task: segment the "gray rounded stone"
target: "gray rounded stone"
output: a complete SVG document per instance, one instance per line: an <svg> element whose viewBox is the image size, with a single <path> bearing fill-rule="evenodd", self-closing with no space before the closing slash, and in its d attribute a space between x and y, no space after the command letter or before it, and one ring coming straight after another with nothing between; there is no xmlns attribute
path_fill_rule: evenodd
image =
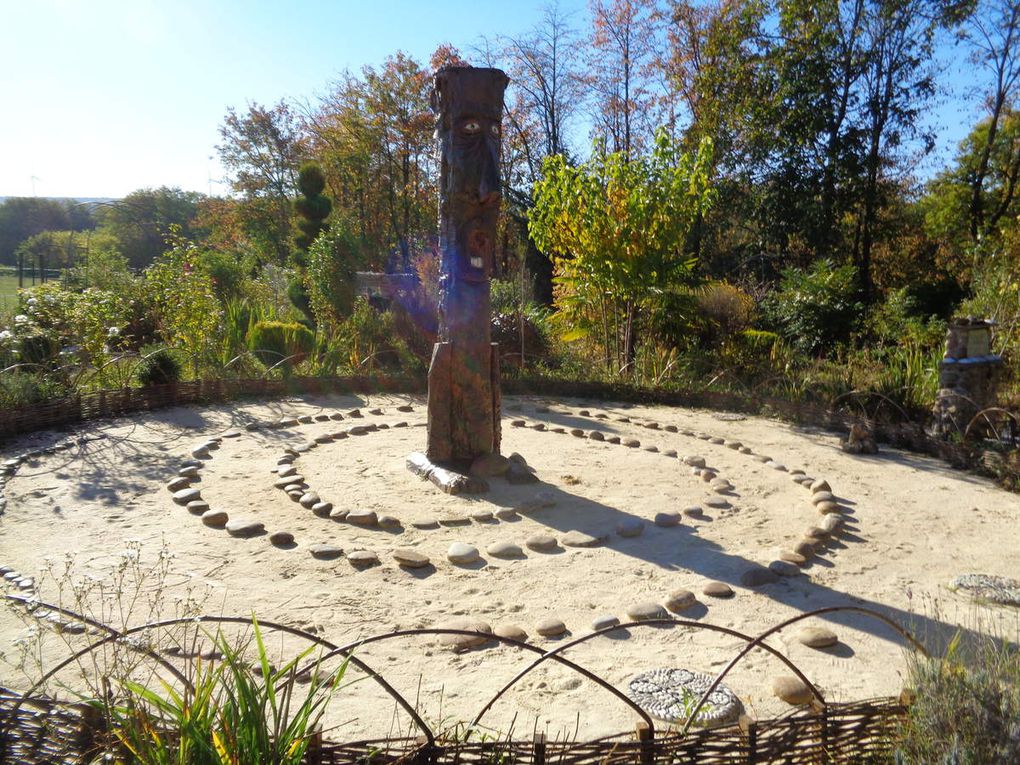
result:
<svg viewBox="0 0 1020 765"><path fill-rule="evenodd" d="M405 548L393 550L393 557L399 565L409 568L423 568L430 565L430 559L425 555L414 550Z"/></svg>
<svg viewBox="0 0 1020 765"><path fill-rule="evenodd" d="M698 468L705 468L706 464L706 461L704 457L696 455L689 456L686 456L683 461L687 466Z"/></svg>
<svg viewBox="0 0 1020 765"><path fill-rule="evenodd" d="M383 529L394 530L398 529L402 526L401 522L397 517L390 515L382 515L378 517L378 526Z"/></svg>
<svg viewBox="0 0 1020 765"><path fill-rule="evenodd" d="M595 618L592 623L592 630L595 631L617 627L620 623L620 619L614 615L606 614Z"/></svg>
<svg viewBox="0 0 1020 765"><path fill-rule="evenodd" d="M500 508L496 510L494 514L497 519L503 521L515 521L521 519L515 508Z"/></svg>
<svg viewBox="0 0 1020 765"><path fill-rule="evenodd" d="M821 492L831 492L831 487L827 480L820 479L813 482L810 486L812 493Z"/></svg>
<svg viewBox="0 0 1020 765"><path fill-rule="evenodd" d="M219 510L208 510L201 515L202 524L214 528L224 528L229 520L229 516L225 511Z"/></svg>
<svg viewBox="0 0 1020 765"><path fill-rule="evenodd" d="M843 520L841 516L837 513L830 513L825 515L820 519L819 524L820 527L831 535L837 532L842 524Z"/></svg>
<svg viewBox="0 0 1020 765"><path fill-rule="evenodd" d="M471 513L471 519L478 523L491 523L494 519L493 511L489 511L478 511Z"/></svg>
<svg viewBox="0 0 1020 765"><path fill-rule="evenodd" d="M343 549L338 546L326 543L311 545L309 551L314 558L322 560L333 560L343 555Z"/></svg>
<svg viewBox="0 0 1020 765"><path fill-rule="evenodd" d="M195 515L202 515L211 508L205 500L193 500L187 503L186 507L189 512Z"/></svg>
<svg viewBox="0 0 1020 765"><path fill-rule="evenodd" d="M697 599L694 593L685 589L678 589L670 594L665 603L665 607L670 611L675 613L679 613L692 607L698 603Z"/></svg>
<svg viewBox="0 0 1020 765"><path fill-rule="evenodd" d="M199 477L200 469L196 466L187 466L181 468L178 472L178 476L189 479L193 479Z"/></svg>
<svg viewBox="0 0 1020 765"><path fill-rule="evenodd" d="M263 533L265 529L263 523L256 521L239 519L237 520L228 520L225 526L226 530L231 536L240 537L248 537Z"/></svg>
<svg viewBox="0 0 1020 765"><path fill-rule="evenodd" d="M365 550L356 550L347 554L347 558L350 563L357 568L367 568L380 564L380 560L377 554L371 551Z"/></svg>
<svg viewBox="0 0 1020 765"><path fill-rule="evenodd" d="M294 536L290 531L274 531L269 537L269 541L274 545L279 546L286 546L294 543Z"/></svg>
<svg viewBox="0 0 1020 765"><path fill-rule="evenodd" d="M743 572L740 577L740 581L741 585L752 588L774 583L778 581L779 577L776 573L765 567L754 567Z"/></svg>
<svg viewBox="0 0 1020 765"><path fill-rule="evenodd" d="M433 519L429 519L425 520L419 520L410 522L411 527L420 530L434 530L439 528L439 522Z"/></svg>
<svg viewBox="0 0 1020 765"><path fill-rule="evenodd" d="M626 612L629 619L633 621L645 621L657 619L667 618L668 616L665 610L660 604L650 601L643 601L632 605L628 607Z"/></svg>
<svg viewBox="0 0 1020 765"><path fill-rule="evenodd" d="M770 461L764 464L769 467L777 471L782 472L786 472L787 470L786 466L780 463L774 461Z"/></svg>
<svg viewBox="0 0 1020 765"><path fill-rule="evenodd" d="M535 534L528 538L524 543L528 548L537 552L550 552L556 550L558 546L557 541L553 536L546 534Z"/></svg>
<svg viewBox="0 0 1020 765"><path fill-rule="evenodd" d="M681 511L684 516L697 518L703 516L704 513L702 507L696 505L686 507Z"/></svg>
<svg viewBox="0 0 1020 765"><path fill-rule="evenodd" d="M293 485L300 485L304 482L304 477L296 473L290 473L290 474L282 476L276 479L273 484L275 488L286 490L287 487Z"/></svg>
<svg viewBox="0 0 1020 765"><path fill-rule="evenodd" d="M312 513L318 517L329 518L333 510L333 505L329 502L319 501L310 506Z"/></svg>
<svg viewBox="0 0 1020 765"><path fill-rule="evenodd" d="M806 684L796 676L781 676L774 679L772 683L772 690L773 694L785 702L792 705L802 705L810 703L813 696L810 690Z"/></svg>
<svg viewBox="0 0 1020 765"><path fill-rule="evenodd" d="M589 440L598 441L605 441L605 436L601 431L593 430L588 432L588 436Z"/></svg>
<svg viewBox="0 0 1020 765"><path fill-rule="evenodd" d="M377 515L374 511L368 510L351 510L346 517L346 521L353 524L367 527L376 525L378 521Z"/></svg>
<svg viewBox="0 0 1020 765"><path fill-rule="evenodd" d="M654 522L656 526L664 528L674 527L680 524L682 519L681 514L674 510L668 510L657 513L654 517Z"/></svg>
<svg viewBox="0 0 1020 765"><path fill-rule="evenodd" d="M843 512L844 508L836 502L830 501L823 501L815 505L816 510L821 514L824 515Z"/></svg>
<svg viewBox="0 0 1020 765"><path fill-rule="evenodd" d="M838 644L838 637L835 632L827 628L818 626L806 626L798 631L797 638L800 643L808 647L818 649L827 648Z"/></svg>
<svg viewBox="0 0 1020 765"><path fill-rule="evenodd" d="M522 628L517 625L509 624L497 625L493 630L493 634L499 637L507 638L521 642L526 642L528 638L527 632Z"/></svg>
<svg viewBox="0 0 1020 765"><path fill-rule="evenodd" d="M590 548L600 546L604 541L604 537L598 537L576 530L572 530L565 533L560 540L563 546L575 548Z"/></svg>
<svg viewBox="0 0 1020 765"><path fill-rule="evenodd" d="M454 542L449 547L447 553L447 558L451 563L463 565L477 562L480 558L479 552L475 546L462 542Z"/></svg>
<svg viewBox="0 0 1020 765"><path fill-rule="evenodd" d="M800 567L794 563L782 559L778 559L769 563L768 567L775 575L782 577L792 577L800 575Z"/></svg>
<svg viewBox="0 0 1020 765"><path fill-rule="evenodd" d="M508 458L500 454L492 453L481 455L473 460L469 471L472 475L485 478L499 476L505 474L509 468L509 462Z"/></svg>
<svg viewBox="0 0 1020 765"><path fill-rule="evenodd" d="M556 637L566 633L566 627L564 622L557 618L553 617L548 617L539 622L536 626L536 632L540 635L546 637Z"/></svg>
<svg viewBox="0 0 1020 765"><path fill-rule="evenodd" d="M628 438L621 441L622 445L629 448L637 448L641 446L641 442L637 439L632 438Z"/></svg>
<svg viewBox="0 0 1020 765"><path fill-rule="evenodd" d="M719 509L726 509L731 506L729 501L724 497L719 496L715 497L710 497L705 500L703 504L710 508Z"/></svg>
<svg viewBox="0 0 1020 765"><path fill-rule="evenodd" d="M483 621L467 617L462 617L445 622L436 626L446 629L470 631L481 634L470 635L454 634L446 634L438 636L440 644L458 650L466 649L482 645L490 640L492 629L490 625Z"/></svg>
<svg viewBox="0 0 1020 765"><path fill-rule="evenodd" d="M704 585L702 591L704 595L716 598L730 598L734 596L734 592L730 586L725 583L717 581L710 581Z"/></svg>
<svg viewBox="0 0 1020 765"><path fill-rule="evenodd" d="M303 507L310 509L315 505L321 503L321 498L316 492L306 492L298 500Z"/></svg>
<svg viewBox="0 0 1020 765"><path fill-rule="evenodd" d="M617 524L616 530L618 535L627 538L631 538L639 536L643 533L645 526L644 521L638 518L630 518L623 520Z"/></svg>
<svg viewBox="0 0 1020 765"><path fill-rule="evenodd" d="M489 545L486 549L487 554L497 558L519 558L524 556L524 552L520 546L509 542L496 542Z"/></svg>
<svg viewBox="0 0 1020 765"><path fill-rule="evenodd" d="M832 493L828 491L819 491L813 493L811 499L812 504L817 505L823 502L835 502L836 499Z"/></svg>
<svg viewBox="0 0 1020 765"><path fill-rule="evenodd" d="M199 489L195 488L186 488L173 492L172 497L173 501L178 505L187 506L189 502L201 499L201 493Z"/></svg>

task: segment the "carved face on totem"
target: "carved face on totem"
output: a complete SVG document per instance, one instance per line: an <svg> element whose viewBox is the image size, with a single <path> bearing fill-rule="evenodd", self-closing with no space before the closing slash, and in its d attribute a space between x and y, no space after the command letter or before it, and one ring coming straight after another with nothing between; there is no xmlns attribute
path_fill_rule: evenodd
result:
<svg viewBox="0 0 1020 765"><path fill-rule="evenodd" d="M436 74L432 105L438 116L438 130L441 155L440 177L442 210L440 214L446 250L452 262L446 265L456 276L467 281L484 281L493 275L496 226L501 198L500 175L501 123L504 90L509 80L501 70L464 67L447 67Z"/></svg>

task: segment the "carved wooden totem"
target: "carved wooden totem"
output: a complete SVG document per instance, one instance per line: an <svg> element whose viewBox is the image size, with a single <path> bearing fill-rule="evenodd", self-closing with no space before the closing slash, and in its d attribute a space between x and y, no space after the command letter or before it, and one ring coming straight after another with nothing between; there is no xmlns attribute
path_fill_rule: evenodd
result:
<svg viewBox="0 0 1020 765"><path fill-rule="evenodd" d="M440 341L434 347L428 378L428 439L426 455L431 462L464 465L484 454L500 452L500 383L498 346L490 341L490 280L494 271L496 228L501 199L500 180L501 124L504 91L510 79L500 69L447 66L436 73L431 105L438 116L437 129L440 153L440 235L441 265L439 323Z"/></svg>

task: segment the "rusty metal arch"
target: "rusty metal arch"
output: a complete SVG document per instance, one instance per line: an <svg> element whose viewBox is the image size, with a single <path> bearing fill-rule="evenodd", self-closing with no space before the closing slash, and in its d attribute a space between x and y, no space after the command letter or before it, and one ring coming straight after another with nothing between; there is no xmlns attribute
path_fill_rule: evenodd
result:
<svg viewBox="0 0 1020 765"><path fill-rule="evenodd" d="M187 623L250 624L253 620L249 617L207 616L183 617L146 623L121 632L104 625L97 625L111 633L105 637L76 652L47 672L28 690L22 694L7 717L12 720L24 700L58 672L80 658L109 643L140 632ZM424 734L429 744L434 744L435 738L434 733L407 700L386 681L384 677L363 661L347 653L346 658L380 685L408 714ZM269 621L259 621L260 625L305 639L330 651L327 657L336 653L337 646L331 642L296 628ZM73 612L64 610L67 615L83 618ZM171 666L175 676L179 676L179 672ZM186 679L183 681L190 687Z"/></svg>
<svg viewBox="0 0 1020 765"><path fill-rule="evenodd" d="M1020 418L1015 414L1001 407L988 407L977 412L966 426L963 432L963 437L965 441L970 437L972 428L982 419L991 427L997 438L1000 438L1000 434L996 429L988 413L999 413L1005 415L1005 420L1012 422L1015 425L1020 424Z"/></svg>
<svg viewBox="0 0 1020 765"><path fill-rule="evenodd" d="M325 660L334 655L349 656L351 651L360 646L392 639L413 636L450 634L484 638L540 654L539 658L523 672L525 674L548 657L587 678L606 690L630 707L654 731L654 724L650 716L639 706L613 685L589 670L552 652L547 652L537 646L511 638L478 631L438 628L418 628L374 635L335 649L320 659ZM489 703L487 707L494 703L505 690L499 692ZM473 728L479 718L477 717L468 728ZM520 679L516 677L510 685Z"/></svg>
<svg viewBox="0 0 1020 765"><path fill-rule="evenodd" d="M681 731L681 735L686 734L697 715L708 699L729 672L738 663L752 650L763 643L766 638L799 621L824 614L850 611L860 613L885 623L909 642L926 657L931 657L927 649L906 630L890 618L874 610L859 606L830 606L794 616L776 625L761 633L737 653L716 677L693 708ZM811 684L807 683L814 696L824 705L826 701ZM798 673L799 678L806 682L805 678Z"/></svg>
<svg viewBox="0 0 1020 765"><path fill-rule="evenodd" d="M744 640L751 646L758 645L786 664L808 687L813 694L821 698L820 692L791 660L776 649L761 642L755 643L756 639L751 636L726 627L696 621L668 618L625 623L590 633L563 644L545 653L530 665L522 670L497 692L483 707L475 717L470 727L474 727L502 695L534 668L549 658L562 660L558 655L569 648L618 629L649 626L675 626L692 627L721 633ZM654 733L654 727L647 715L643 715L644 719Z"/></svg>

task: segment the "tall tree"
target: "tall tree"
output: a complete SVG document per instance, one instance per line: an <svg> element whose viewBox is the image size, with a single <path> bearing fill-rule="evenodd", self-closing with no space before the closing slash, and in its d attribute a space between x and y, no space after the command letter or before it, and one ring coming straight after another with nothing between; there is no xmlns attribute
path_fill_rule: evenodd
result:
<svg viewBox="0 0 1020 765"><path fill-rule="evenodd" d="M170 247L165 243L172 227L177 227L183 236L189 237L194 234L193 223L198 211L198 204L204 195L194 192L185 192L178 188L161 187L156 189L140 189L115 202L102 204L96 207L95 214L100 230L112 236L116 241L118 250L127 260L130 267L136 269L145 268Z"/></svg>
<svg viewBox="0 0 1020 765"><path fill-rule="evenodd" d="M274 212L272 223L276 230L261 238L275 244L277 252L265 254L283 263L289 254L291 236L290 199L296 193L297 173L301 160L306 152L305 139L297 116L286 102L281 101L270 109L256 103L249 104L247 112L242 115L230 107L219 130L222 142L216 147L222 164L230 176L231 188L248 200L264 199L271 202Z"/></svg>
<svg viewBox="0 0 1020 765"><path fill-rule="evenodd" d="M1007 119L1016 120L1017 99L1020 94L1020 0L980 0L965 26L966 38L971 50L970 59L989 79L984 98L987 117L971 137L977 144L977 157L968 180L970 187L969 216L969 232L974 243L989 234L1008 209L1016 193L1020 166L1020 141L998 142L999 133ZM1000 192L997 199L991 196L988 184L997 175L1006 182L997 184Z"/></svg>
<svg viewBox="0 0 1020 765"><path fill-rule="evenodd" d="M9 197L0 204L0 263L13 264L15 251L21 243L30 237L44 231L63 230L71 227L68 206L61 201L43 198L27 197Z"/></svg>

